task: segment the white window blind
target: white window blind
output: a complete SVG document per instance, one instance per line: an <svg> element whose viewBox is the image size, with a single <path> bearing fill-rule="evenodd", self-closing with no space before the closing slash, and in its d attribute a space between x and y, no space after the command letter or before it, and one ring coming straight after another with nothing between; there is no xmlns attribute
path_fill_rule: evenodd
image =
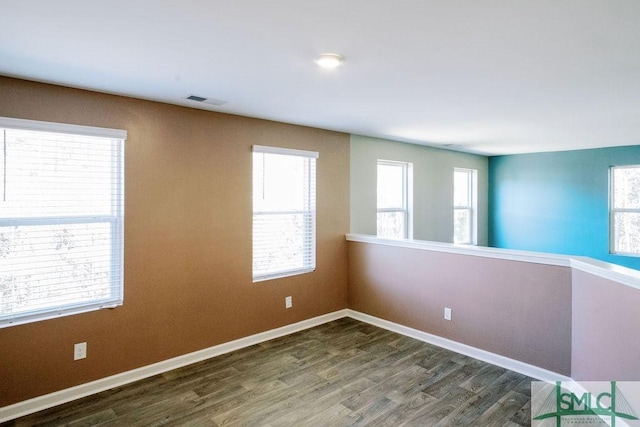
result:
<svg viewBox="0 0 640 427"><path fill-rule="evenodd" d="M123 176L125 131L4 118L0 118L0 235L0 327L120 305L123 300Z"/></svg>
<svg viewBox="0 0 640 427"><path fill-rule="evenodd" d="M254 145L253 150L253 280L258 281L308 272L315 270L316 260L316 161L319 153Z"/></svg>

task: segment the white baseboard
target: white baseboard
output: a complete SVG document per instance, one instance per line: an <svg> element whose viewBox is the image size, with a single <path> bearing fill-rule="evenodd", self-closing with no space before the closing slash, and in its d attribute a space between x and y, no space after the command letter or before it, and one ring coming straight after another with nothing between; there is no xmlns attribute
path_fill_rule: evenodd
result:
<svg viewBox="0 0 640 427"><path fill-rule="evenodd" d="M542 381L552 382L555 381L570 381L570 378L542 368L470 346L438 336L395 323L356 311L348 309L347 316L360 321L428 343L498 366L523 374Z"/></svg>
<svg viewBox="0 0 640 427"><path fill-rule="evenodd" d="M69 388L0 408L0 423L11 420L81 398L156 375L237 350L317 326L347 316L347 310L345 309L275 329L197 351L160 362Z"/></svg>
<svg viewBox="0 0 640 427"><path fill-rule="evenodd" d="M250 346L317 326L345 317L349 317L367 323L444 348L544 381L570 381L571 378L531 365L457 342L349 309L344 309L293 324L218 345L139 368L41 396L0 408L0 423L11 420L81 398L143 379Z"/></svg>

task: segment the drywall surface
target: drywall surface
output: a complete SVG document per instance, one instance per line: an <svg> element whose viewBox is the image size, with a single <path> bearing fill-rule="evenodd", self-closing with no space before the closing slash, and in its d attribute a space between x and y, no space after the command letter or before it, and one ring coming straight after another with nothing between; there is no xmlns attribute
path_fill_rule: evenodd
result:
<svg viewBox="0 0 640 427"><path fill-rule="evenodd" d="M377 231L376 222L377 200L377 160L384 160L413 163L413 238L417 239L444 242L453 242L453 173L455 167L477 169L478 185L478 232L477 241L479 245L487 245L487 191L488 157L356 135L351 135L351 167L350 172L351 210L350 217L352 233L375 235Z"/></svg>
<svg viewBox="0 0 640 427"><path fill-rule="evenodd" d="M349 308L364 313L507 357L567 376L571 374L571 268L567 266L550 265L386 245L349 241ZM444 320L444 307L452 308L452 321Z"/></svg>
<svg viewBox="0 0 640 427"><path fill-rule="evenodd" d="M493 247L586 256L640 270L640 258L609 254L609 167L614 166L640 164L640 146L624 147L491 157L489 161L489 245Z"/></svg>
<svg viewBox="0 0 640 427"><path fill-rule="evenodd" d="M0 116L121 129L129 132L125 147L125 257L124 306L0 329L0 407L133 369L229 341L346 308L347 300L347 244L343 236L349 231L349 135L334 132L199 110L68 88L0 77ZM308 274L256 283L252 282L252 144L318 151L317 174L317 270ZM87 341L87 359L73 362L73 344ZM285 296L293 296L293 307L285 310Z"/></svg>
<svg viewBox="0 0 640 427"><path fill-rule="evenodd" d="M640 381L640 332L637 326L640 322L640 289L577 270L573 270L573 302L572 309L573 315L572 338L572 377L577 380L588 381Z"/></svg>

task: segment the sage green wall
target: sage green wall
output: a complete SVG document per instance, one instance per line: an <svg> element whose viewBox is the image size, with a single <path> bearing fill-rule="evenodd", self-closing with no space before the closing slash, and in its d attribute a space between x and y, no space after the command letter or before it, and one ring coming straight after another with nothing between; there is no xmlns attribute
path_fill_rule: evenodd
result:
<svg viewBox="0 0 640 427"><path fill-rule="evenodd" d="M453 232L453 168L458 167L478 170L478 245L487 246L488 157L464 153L411 144L356 135L351 135L350 176L350 228L352 233L376 235L376 212L377 160L380 159L413 163L413 239L443 242L452 242Z"/></svg>

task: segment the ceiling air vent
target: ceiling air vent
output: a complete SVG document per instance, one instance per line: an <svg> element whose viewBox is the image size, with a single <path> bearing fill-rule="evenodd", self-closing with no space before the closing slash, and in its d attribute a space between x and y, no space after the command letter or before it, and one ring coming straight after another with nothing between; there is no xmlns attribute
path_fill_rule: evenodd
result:
<svg viewBox="0 0 640 427"><path fill-rule="evenodd" d="M227 101L221 100L213 98L209 98L193 95L191 95L185 98L185 99L189 100L203 103L215 106L221 106L229 102Z"/></svg>

